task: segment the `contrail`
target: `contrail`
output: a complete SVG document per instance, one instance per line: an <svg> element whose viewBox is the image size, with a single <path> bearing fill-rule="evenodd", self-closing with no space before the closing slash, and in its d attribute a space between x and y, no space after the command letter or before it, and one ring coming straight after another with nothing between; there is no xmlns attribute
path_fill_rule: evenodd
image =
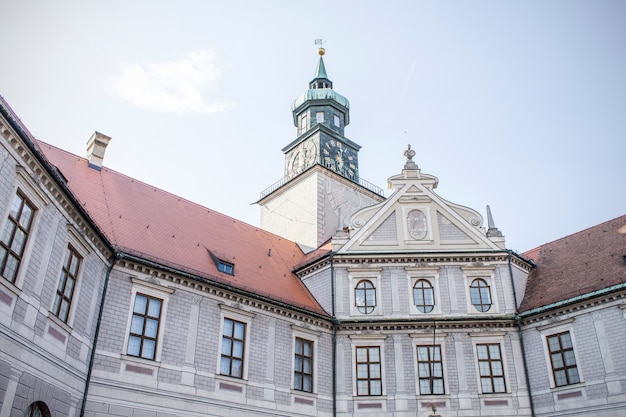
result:
<svg viewBox="0 0 626 417"><path fill-rule="evenodd" d="M411 78L416 63L416 59L414 59L410 70L408 75L406 79L402 90L398 101L399 102L401 101L407 88Z"/></svg>

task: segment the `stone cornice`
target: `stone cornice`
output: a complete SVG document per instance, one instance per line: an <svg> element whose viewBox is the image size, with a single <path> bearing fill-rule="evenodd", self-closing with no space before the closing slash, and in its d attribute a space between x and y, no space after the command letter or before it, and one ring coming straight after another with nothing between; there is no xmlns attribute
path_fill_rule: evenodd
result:
<svg viewBox="0 0 626 417"><path fill-rule="evenodd" d="M562 322L564 321L563 316L569 314L584 313L589 311L590 309L621 300L626 300L626 291L620 291L593 298L580 302L570 304L541 312L525 317L521 320L521 324L525 326L529 326L551 319L558 318Z"/></svg>
<svg viewBox="0 0 626 417"><path fill-rule="evenodd" d="M333 265L340 266L364 267L375 264L398 265L415 270L422 268L434 268L446 265L459 265L476 268L491 268L498 264L508 264L508 254L505 250L491 253L470 252L466 253L421 253L417 252L411 253L379 253L373 254L369 253L339 254L333 254ZM295 272L298 277L303 278L315 271L330 266L330 254L305 265ZM512 263L528 271L532 267L512 256Z"/></svg>
<svg viewBox="0 0 626 417"><path fill-rule="evenodd" d="M428 333L432 334L433 325L433 321L409 321L359 322L355 321L347 322L340 322L338 328L338 333L347 332L386 332L394 332L417 333L424 332L423 335ZM436 333L443 332L476 331L483 332L487 335L498 332L516 330L516 323L512 317L498 319L485 320L459 319L442 321L436 321Z"/></svg>
<svg viewBox="0 0 626 417"><path fill-rule="evenodd" d="M332 326L331 318L325 319L317 317L313 313L309 315L301 311L294 308L290 309L287 304L277 302L273 303L269 300L254 297L254 294L242 294L234 287L230 290L221 288L217 283L212 283L207 279L200 277L195 278L175 274L153 267L147 266L139 262L124 259L117 262L118 266L127 270L138 272L176 284L187 288L190 290L203 293L220 298L227 301L243 305L280 316L318 327L330 330Z"/></svg>

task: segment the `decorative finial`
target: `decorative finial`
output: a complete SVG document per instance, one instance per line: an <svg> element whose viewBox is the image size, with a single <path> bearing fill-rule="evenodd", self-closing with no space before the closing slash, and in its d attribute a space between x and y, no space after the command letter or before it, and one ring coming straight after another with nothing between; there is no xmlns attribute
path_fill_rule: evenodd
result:
<svg viewBox="0 0 626 417"><path fill-rule="evenodd" d="M406 162L404 166L404 169L418 169L418 168L417 164L411 159L416 155L415 151L411 149L411 145L409 143L407 146L407 150L404 151L403 154L406 158Z"/></svg>
<svg viewBox="0 0 626 417"><path fill-rule="evenodd" d="M315 41L315 45L319 45L318 52L318 54L320 57L324 55L325 54L325 50L322 46L324 42L322 39L316 39Z"/></svg>
<svg viewBox="0 0 626 417"><path fill-rule="evenodd" d="M491 211L490 206L488 205L486 206L488 221L488 229L486 235L489 237L502 237L502 232L498 230L498 229L495 225Z"/></svg>

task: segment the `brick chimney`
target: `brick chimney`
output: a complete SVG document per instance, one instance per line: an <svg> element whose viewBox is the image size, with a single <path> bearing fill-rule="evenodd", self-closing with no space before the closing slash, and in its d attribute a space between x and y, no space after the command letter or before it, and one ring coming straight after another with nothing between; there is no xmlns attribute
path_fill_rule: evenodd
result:
<svg viewBox="0 0 626 417"><path fill-rule="evenodd" d="M90 167L97 170L101 170L102 165L106 148L108 144L111 139L111 137L105 135L96 131L95 131L87 142L87 155L89 168Z"/></svg>

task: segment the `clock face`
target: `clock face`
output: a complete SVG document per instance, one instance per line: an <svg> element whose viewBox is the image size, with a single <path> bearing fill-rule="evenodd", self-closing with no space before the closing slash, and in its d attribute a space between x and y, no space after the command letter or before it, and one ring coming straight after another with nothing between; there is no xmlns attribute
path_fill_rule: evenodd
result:
<svg viewBox="0 0 626 417"><path fill-rule="evenodd" d="M356 175L357 165L356 152L342 143L333 139L329 139L324 145L322 153L323 164L327 167L340 174L347 177L352 178Z"/></svg>
<svg viewBox="0 0 626 417"><path fill-rule="evenodd" d="M317 148L314 142L308 141L298 146L290 155L287 164L287 172L288 176L293 176L302 172L317 162Z"/></svg>
<svg viewBox="0 0 626 417"><path fill-rule="evenodd" d="M407 223L407 227L409 235L415 240L422 240L427 237L428 230L428 226L427 219L424 213L420 210L414 209L409 212L406 219Z"/></svg>

